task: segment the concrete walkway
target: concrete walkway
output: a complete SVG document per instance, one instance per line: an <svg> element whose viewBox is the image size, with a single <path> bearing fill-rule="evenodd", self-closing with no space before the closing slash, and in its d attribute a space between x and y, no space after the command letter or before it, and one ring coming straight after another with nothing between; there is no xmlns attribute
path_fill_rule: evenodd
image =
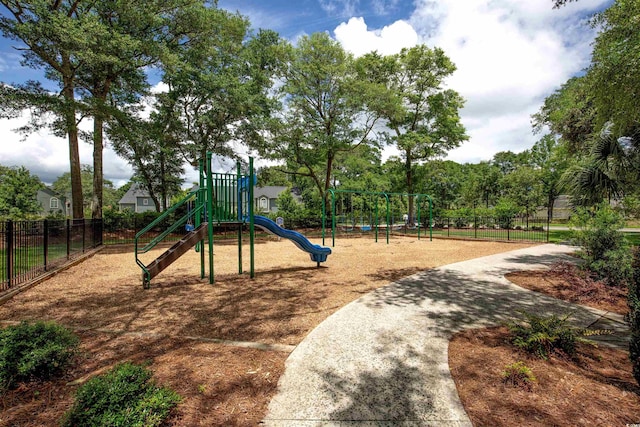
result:
<svg viewBox="0 0 640 427"><path fill-rule="evenodd" d="M505 273L520 270L539 269L568 257L571 247L547 244L444 266L408 277L379 289L345 306L314 329L287 359L285 372L279 382L277 395L271 401L264 426L467 426L471 424L460 402L448 367L447 356L448 342L453 333L461 330L499 324L510 319L518 309L543 314L576 312L571 319L576 325L600 328L616 327L617 334L609 338L613 345L625 346L626 327L621 316L571 304L517 287L504 278Z"/></svg>

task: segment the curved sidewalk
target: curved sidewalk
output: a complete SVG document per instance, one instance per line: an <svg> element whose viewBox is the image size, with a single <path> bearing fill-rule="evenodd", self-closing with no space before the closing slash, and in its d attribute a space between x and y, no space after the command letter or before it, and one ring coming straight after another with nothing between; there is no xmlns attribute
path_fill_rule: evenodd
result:
<svg viewBox="0 0 640 427"><path fill-rule="evenodd" d="M621 316L565 302L518 287L503 277L505 273L520 270L539 269L568 257L571 247L547 244L448 265L413 275L379 289L345 306L314 329L287 359L285 373L280 379L276 396L271 401L264 426L471 426L470 422L459 400L454 383L449 373L447 353L449 339L455 332L466 329L494 325L510 319L517 310L546 314L574 312L572 322L580 326L593 326L597 328L614 328L619 331L612 339L612 345L625 346L626 327Z"/></svg>

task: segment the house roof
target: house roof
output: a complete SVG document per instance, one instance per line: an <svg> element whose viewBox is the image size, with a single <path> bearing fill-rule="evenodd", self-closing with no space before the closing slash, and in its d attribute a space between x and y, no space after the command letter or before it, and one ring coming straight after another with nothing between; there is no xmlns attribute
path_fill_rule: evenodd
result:
<svg viewBox="0 0 640 427"><path fill-rule="evenodd" d="M129 189L119 201L118 204L135 204L138 197L150 197L149 192L143 188L142 188L141 184L137 183L133 183Z"/></svg>
<svg viewBox="0 0 640 427"><path fill-rule="evenodd" d="M56 192L50 188L46 187L39 189L38 192L41 192L46 194L51 197L55 197L61 200L66 200L66 196L60 194Z"/></svg>
<svg viewBox="0 0 640 427"><path fill-rule="evenodd" d="M264 196L270 199L275 199L284 191L289 187L283 186L266 186L262 187L254 187L254 198L259 198Z"/></svg>
<svg viewBox="0 0 640 427"><path fill-rule="evenodd" d="M572 204L569 196L567 195L559 195L555 201L554 202L554 208L557 209L568 209L572 208Z"/></svg>

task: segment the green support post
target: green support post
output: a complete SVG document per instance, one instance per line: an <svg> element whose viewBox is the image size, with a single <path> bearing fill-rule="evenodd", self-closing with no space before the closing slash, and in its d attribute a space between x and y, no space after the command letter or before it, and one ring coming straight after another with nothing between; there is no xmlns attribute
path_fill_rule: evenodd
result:
<svg viewBox="0 0 640 427"><path fill-rule="evenodd" d="M335 218L335 193L333 190L329 190L331 191L332 199L332 247L335 247L335 231L336 227Z"/></svg>
<svg viewBox="0 0 640 427"><path fill-rule="evenodd" d="M235 197L237 205L236 208L237 215L237 219L239 223L238 228L238 274L243 274L242 259L242 224L243 220L242 215L242 192L240 187L242 178L241 173L241 166L238 160L237 165L236 193Z"/></svg>
<svg viewBox="0 0 640 427"><path fill-rule="evenodd" d="M323 247L325 244L325 239L326 209L326 195L322 200L322 223L321 227L322 243Z"/></svg>
<svg viewBox="0 0 640 427"><path fill-rule="evenodd" d="M421 217L421 212L420 197L423 195L419 194L416 199L417 209L417 224L418 224L417 228L418 240L420 240Z"/></svg>
<svg viewBox="0 0 640 427"><path fill-rule="evenodd" d="M204 166L203 159L199 159L198 163L199 165L199 188L196 197L195 209L201 206L205 203L204 196L205 198L205 184L203 172ZM201 279L205 279L205 258L204 239L198 243L199 247L200 254L201 268ZM201 225L202 219L201 214L197 214L194 224L196 228Z"/></svg>
<svg viewBox="0 0 640 427"><path fill-rule="evenodd" d="M386 217L386 243L389 244L390 226L390 222L391 218L390 213L390 206L389 195L386 193L382 193L385 195L386 201L387 214Z"/></svg>
<svg viewBox="0 0 640 427"><path fill-rule="evenodd" d="M207 156L206 171L207 169L207 211L209 246L209 284L213 284L214 280L213 237L213 222L214 218L213 205L213 190L212 167L212 153L208 151Z"/></svg>
<svg viewBox="0 0 640 427"><path fill-rule="evenodd" d="M248 202L247 202L249 213L249 217L250 247L250 277L254 278L255 275L254 270L254 241L255 237L254 214L254 181L253 158L249 156L249 181L248 185L249 189L248 193Z"/></svg>
<svg viewBox="0 0 640 427"><path fill-rule="evenodd" d="M378 216L379 212L378 205L378 195L376 195L375 202L375 241L377 244L378 240Z"/></svg>
<svg viewBox="0 0 640 427"><path fill-rule="evenodd" d="M432 241L433 227L433 216L432 207L433 203L432 198L428 195L427 195L429 202L429 225L430 241Z"/></svg>

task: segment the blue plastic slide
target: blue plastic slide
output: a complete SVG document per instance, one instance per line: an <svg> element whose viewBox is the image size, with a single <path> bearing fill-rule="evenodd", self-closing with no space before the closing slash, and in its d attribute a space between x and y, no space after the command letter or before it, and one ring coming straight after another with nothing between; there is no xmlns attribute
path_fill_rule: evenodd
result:
<svg viewBox="0 0 640 427"><path fill-rule="evenodd" d="M284 229L277 225L274 221L262 216L254 216L254 225L268 232L283 238L289 239L300 249L310 254L311 260L318 263L326 261L328 255L331 254L331 248L325 247L311 243L305 236L295 231Z"/></svg>

